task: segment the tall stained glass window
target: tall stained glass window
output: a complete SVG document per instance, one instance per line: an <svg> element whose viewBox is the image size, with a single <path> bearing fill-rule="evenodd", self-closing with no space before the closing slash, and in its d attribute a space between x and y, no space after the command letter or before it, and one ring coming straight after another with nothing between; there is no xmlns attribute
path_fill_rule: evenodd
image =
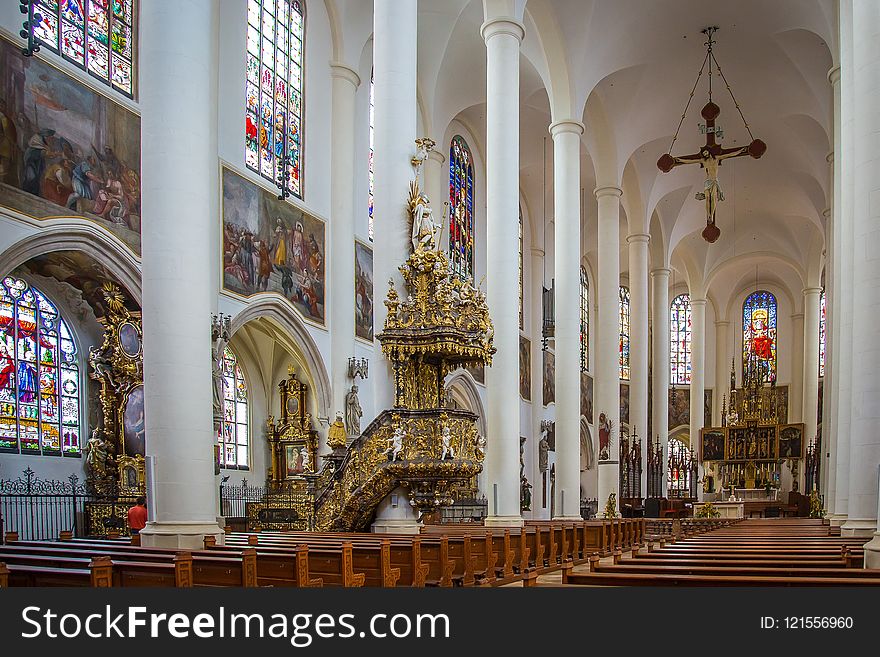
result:
<svg viewBox="0 0 880 657"><path fill-rule="evenodd" d="M135 35L132 27L135 23L135 0L38 0L33 3L35 11L42 19L34 32L39 41L50 49L128 97L133 97Z"/></svg>
<svg viewBox="0 0 880 657"><path fill-rule="evenodd" d="M819 332L819 376L824 378L825 370L826 342L826 294L824 289L823 289L820 296L820 309Z"/></svg>
<svg viewBox="0 0 880 657"><path fill-rule="evenodd" d="M628 288L620 285L619 290L619 378L625 380L630 380L630 292Z"/></svg>
<svg viewBox="0 0 880 657"><path fill-rule="evenodd" d="M589 285L587 272L584 266L581 266L580 271L580 356L581 372L587 372L589 363Z"/></svg>
<svg viewBox="0 0 880 657"><path fill-rule="evenodd" d="M777 300L773 294L765 290L760 290L749 295L745 300L743 306L743 370L744 376L750 366L756 368L763 382L771 382L776 380L777 352Z"/></svg>
<svg viewBox="0 0 880 657"><path fill-rule="evenodd" d="M449 250L452 273L462 279L473 278L474 252L474 170L472 154L465 140L457 134L452 140L450 147L449 224Z"/></svg>
<svg viewBox="0 0 880 657"><path fill-rule="evenodd" d="M223 421L219 438L221 449L221 467L236 469L247 469L249 464L249 436L247 388L243 374L233 350L226 346L223 357L222 368L224 391Z"/></svg>
<svg viewBox="0 0 880 657"><path fill-rule="evenodd" d="M291 194L302 199L302 154L303 84L305 9L302 0L248 0L247 25L246 135L245 160L247 167L280 186L282 180ZM289 166L285 167L284 155L287 151Z"/></svg>
<svg viewBox="0 0 880 657"><path fill-rule="evenodd" d="M524 327L524 264L523 223L522 210L520 206L519 211L519 327L522 331Z"/></svg>
<svg viewBox="0 0 880 657"><path fill-rule="evenodd" d="M372 242L374 235L373 211L374 201L374 170L373 166L374 152L374 85L372 75L371 76L369 95L369 157L368 180L368 209L369 213L368 224L368 236Z"/></svg>
<svg viewBox="0 0 880 657"><path fill-rule="evenodd" d="M690 299L688 294L682 294L675 298L670 307L670 383L675 384L689 384L691 379L691 368L692 320Z"/></svg>
<svg viewBox="0 0 880 657"><path fill-rule="evenodd" d="M80 425L80 376L75 342L69 328L53 303L38 290L22 280L9 276L0 282L0 451L34 455L79 456L81 452Z"/></svg>

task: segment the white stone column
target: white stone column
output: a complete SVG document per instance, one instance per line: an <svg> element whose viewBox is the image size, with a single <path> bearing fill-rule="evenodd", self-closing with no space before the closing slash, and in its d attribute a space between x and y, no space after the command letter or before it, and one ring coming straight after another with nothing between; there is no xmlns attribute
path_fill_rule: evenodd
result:
<svg viewBox="0 0 880 657"><path fill-rule="evenodd" d="M652 430L654 441L659 437L663 453L663 467L662 488L663 497L667 494L666 469L668 454L668 413L670 366L669 361L669 283L670 269L661 267L651 270L653 311L652 354Z"/></svg>
<svg viewBox="0 0 880 657"><path fill-rule="evenodd" d="M639 436L642 454L647 455L648 403L648 358L649 354L648 333L648 249L650 234L629 234L627 241L629 249L630 318L630 426L636 430ZM643 467L641 478L642 497L646 495L647 481L647 469Z"/></svg>
<svg viewBox="0 0 880 657"><path fill-rule="evenodd" d="M692 368L690 388L690 425L689 429L692 450L698 455L699 449L700 430L704 425L705 353L705 317L707 300L691 298L692 341L691 346ZM699 478L703 477L703 469L701 463L698 468ZM702 500L702 487L698 485L697 489L698 495Z"/></svg>
<svg viewBox="0 0 880 657"><path fill-rule="evenodd" d="M722 424L722 407L724 403L723 397L729 394L729 364L730 360L729 347L729 330L730 322L726 320L715 320L715 379L713 397L713 416L712 425L719 428Z"/></svg>
<svg viewBox="0 0 880 657"><path fill-rule="evenodd" d="M539 460L539 443L541 436L541 422L544 418L543 395L543 360L542 341L543 319L543 273L545 252L543 248L533 247L531 251L531 271L530 286L525 293L531 312L525 315L527 333L531 335L530 345L531 377L530 393L532 410L529 442L533 467L531 473L527 474L532 485L532 519L549 519L550 506L548 493L548 502L546 507L542 506L543 494L542 490L543 480ZM549 487L549 471L547 474Z"/></svg>
<svg viewBox="0 0 880 657"><path fill-rule="evenodd" d="M331 63L332 89L331 182L331 218L329 226L333 262L329 268L330 329L333 407L329 409L331 420L337 411L345 411L345 398L350 382L348 376L348 358L354 355L355 330L354 277L354 210L353 185L355 177L354 151L355 115L355 95L361 79L352 68L342 63ZM326 441L321 441L319 449L322 453L327 451ZM375 290L377 294L383 289L377 285Z"/></svg>
<svg viewBox="0 0 880 657"><path fill-rule="evenodd" d="M877 151L877 120L880 115L880 47L880 4L872 0L853 0L853 34L854 110L853 275L852 296L858 303L853 303L852 364L852 411L850 443L849 509L847 521L842 525L842 535L865 536L874 534L874 538L866 548L866 567L880 568L880 534L877 530L878 496L878 470L880 466L880 379L877 375L877 367L880 362L880 263L876 256L877 239L880 232L880 155Z"/></svg>
<svg viewBox="0 0 880 657"><path fill-rule="evenodd" d="M555 364L556 460L556 498L554 507L557 519L580 520L580 359L574 357L580 350L580 147L580 136L584 130L583 123L572 120L554 122L550 127L554 145L554 169L555 247L554 252L555 274L555 322L554 326L555 352L560 355Z"/></svg>
<svg viewBox="0 0 880 657"><path fill-rule="evenodd" d="M374 288L376 302L374 306L374 323L375 335L382 331L388 310L382 302L388 292L388 280L394 280L398 293L404 294L403 278L397 268L405 262L411 249L407 212L408 183L415 177L411 159L414 154L417 124L416 75L417 47L417 0L374 0L373 76L374 110ZM394 402L394 383L391 365L381 354L380 344L376 340L375 351L377 355L370 367L370 374L374 382L375 409L377 414L392 407Z"/></svg>
<svg viewBox="0 0 880 657"><path fill-rule="evenodd" d="M429 151L427 159L423 165L424 187L433 209L434 221L443 223L441 234L441 248L448 254L449 227L447 218L443 219L445 204L449 201L449 168L445 166L446 158L443 153L449 145L438 144L441 150L433 149Z"/></svg>
<svg viewBox="0 0 880 657"><path fill-rule="evenodd" d="M190 548L202 547L204 535L223 536L217 522L214 448L217 440L213 429L210 324L217 273L209 267L216 244L204 237L211 234L218 217L211 212L218 190L217 122L218 74L216 57L218 7L212 0L194 0L178 3L145 3L140 12L140 102L142 113L142 253L144 374L146 453L152 464L148 505L156 512L140 535L143 545Z"/></svg>
<svg viewBox="0 0 880 657"><path fill-rule="evenodd" d="M805 337L804 328L804 313L794 313L790 315L792 337L791 344L791 380L789 392L789 405L788 418L789 422L802 422L804 417L803 409L804 381L804 352ZM811 437L808 433L804 438L808 442Z"/></svg>
<svg viewBox="0 0 880 657"><path fill-rule="evenodd" d="M840 526L847 520L849 506L849 489L852 363L852 240L854 177L854 82L852 42L852 2L839 2L840 82L840 120L839 161L840 177L839 196L840 220L835 222L838 231L835 237L836 267L834 282L836 287L833 336L835 353L835 425L835 492L833 498L833 507L829 507L831 525Z"/></svg>
<svg viewBox="0 0 880 657"><path fill-rule="evenodd" d="M802 420L805 424L805 440L807 444L816 437L818 425L818 386L820 299L822 288L818 287L812 287L804 290L804 324L803 379L803 393Z"/></svg>
<svg viewBox="0 0 880 657"><path fill-rule="evenodd" d="M619 443L620 421L619 413L620 401L619 370L619 293L620 251L619 216L621 189L615 186L602 186L595 189L598 205L598 302L599 310L597 320L595 360L596 366L594 411L598 425L599 414L603 412L612 423L609 461L599 462L598 483L598 506L601 513L611 492L615 492L619 501Z"/></svg>
<svg viewBox="0 0 880 657"><path fill-rule="evenodd" d="M511 18L487 20L480 29L487 49L487 171L487 299L494 326L494 343L497 351L486 374L488 433L485 466L487 474L489 509L486 525L518 526L522 524L520 512L519 449L520 424L519 409L519 319L518 279L519 142L519 68L520 44L525 34L523 25Z"/></svg>

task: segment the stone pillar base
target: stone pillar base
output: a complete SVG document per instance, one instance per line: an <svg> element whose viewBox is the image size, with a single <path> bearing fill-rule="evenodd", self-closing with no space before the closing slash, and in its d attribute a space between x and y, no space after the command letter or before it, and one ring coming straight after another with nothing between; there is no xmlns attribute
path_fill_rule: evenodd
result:
<svg viewBox="0 0 880 657"><path fill-rule="evenodd" d="M847 519L847 516L843 514L830 514L825 517L829 522L830 526L835 527L839 527L845 523Z"/></svg>
<svg viewBox="0 0 880 657"><path fill-rule="evenodd" d="M370 526L373 533L398 534L419 534L422 523L415 520L407 519L378 519Z"/></svg>
<svg viewBox="0 0 880 657"><path fill-rule="evenodd" d="M217 545L224 545L225 533L216 522L148 522L146 526L140 533L141 545L145 547L155 547L192 550L204 549L204 537L209 536L214 536Z"/></svg>
<svg viewBox="0 0 880 657"><path fill-rule="evenodd" d="M485 518L484 525L487 527L523 527L524 522L521 516L489 516Z"/></svg>
<svg viewBox="0 0 880 657"><path fill-rule="evenodd" d="M874 533L872 540L864 545L864 567L867 569L880 569L880 531Z"/></svg>
<svg viewBox="0 0 880 657"><path fill-rule="evenodd" d="M864 537L866 538L874 536L877 529L877 519L854 519L848 518L845 523L841 525L841 537Z"/></svg>

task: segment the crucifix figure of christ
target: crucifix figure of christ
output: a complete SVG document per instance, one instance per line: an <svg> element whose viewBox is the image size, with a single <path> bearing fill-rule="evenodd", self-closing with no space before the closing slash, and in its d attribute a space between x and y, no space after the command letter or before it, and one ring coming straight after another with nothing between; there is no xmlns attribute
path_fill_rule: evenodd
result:
<svg viewBox="0 0 880 657"><path fill-rule="evenodd" d="M679 156L666 153L657 160L657 167L666 174L676 166L697 163L707 172L703 191L696 194L695 199L705 201L706 209L707 226L702 232L703 238L710 243L714 243L720 235L720 230L715 224L715 218L718 202L725 200L718 179L718 168L723 160L748 155L756 159L760 158L766 150L766 145L761 139L755 139L746 146L734 148L724 148L715 140L716 130L715 121L720 113L720 108L710 100L701 111L701 116L706 120L706 143L697 153Z"/></svg>

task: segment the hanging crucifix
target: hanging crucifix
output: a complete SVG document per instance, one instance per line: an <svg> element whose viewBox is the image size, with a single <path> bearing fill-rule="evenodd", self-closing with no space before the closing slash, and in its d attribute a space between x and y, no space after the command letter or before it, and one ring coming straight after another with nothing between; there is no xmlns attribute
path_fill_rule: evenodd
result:
<svg viewBox="0 0 880 657"><path fill-rule="evenodd" d="M706 144L696 153L680 156L673 156L671 152L693 96L692 92L668 152L658 159L657 167L666 174L676 166L697 163L707 172L703 191L695 194L695 199L705 201L707 225L702 232L703 239L713 244L721 234L715 222L718 203L724 200L724 195L718 180L718 168L723 160L749 155L756 160L766 152L766 144L759 139L754 139L737 102L714 56L712 35L719 28L710 26L702 31L707 37L707 53L695 83L694 90L708 63L709 97L708 101L701 111L701 116L707 122L699 127L706 135ZM728 89L752 141L746 146L731 148L724 148L715 140L722 138L723 132L715 122L720 113L720 109L712 100L712 65L714 61L718 72Z"/></svg>

